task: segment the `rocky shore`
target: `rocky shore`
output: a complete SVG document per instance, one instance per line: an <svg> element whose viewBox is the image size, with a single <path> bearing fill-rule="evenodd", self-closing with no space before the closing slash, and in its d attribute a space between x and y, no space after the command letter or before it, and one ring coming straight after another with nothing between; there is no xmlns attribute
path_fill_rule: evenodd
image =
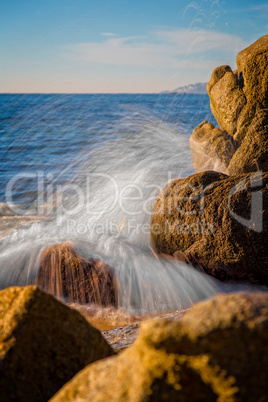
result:
<svg viewBox="0 0 268 402"><path fill-rule="evenodd" d="M211 123L204 121L196 127L190 139L190 143L196 174L184 179L177 179L167 185L157 199L153 212L151 234L152 245L157 253L179 256L203 271L221 280L243 280L267 285L268 281L267 249L268 237L268 87L268 34L237 54L237 70L233 71L229 66L222 66L214 70L207 86L211 108L220 128L215 128Z"/></svg>
<svg viewBox="0 0 268 402"><path fill-rule="evenodd" d="M219 295L206 302L199 303L188 313L177 322L159 319L144 324L140 334L133 346L115 356L90 365L83 370L61 389L50 401L162 401L167 400L178 401L241 401L250 400L258 401L265 400L267 393L267 374L265 368L268 356L267 342L268 298L266 294L239 294Z"/></svg>
<svg viewBox="0 0 268 402"><path fill-rule="evenodd" d="M266 401L268 393L268 373L266 367L268 359L268 292L242 292L217 295L206 301L194 304L191 308L142 318L114 328L95 328L95 324L81 307L81 313L73 308L56 300L54 296L68 299L70 303L93 303L116 310L118 306L118 285L113 268L98 259L85 260L74 248L73 243L68 242L46 247L41 254L39 271L34 284L23 287L11 287L0 291L0 371L1 401L65 401L207 401ZM267 243L268 237L268 68L268 34L237 55L237 71L223 65L214 71L207 86L212 111L219 124L219 129L208 122L201 122L193 132L190 142L196 174L184 179L178 179L168 183L156 200L151 223L151 242L153 251L158 257L180 259L221 280L245 281L264 285L268 283Z"/></svg>

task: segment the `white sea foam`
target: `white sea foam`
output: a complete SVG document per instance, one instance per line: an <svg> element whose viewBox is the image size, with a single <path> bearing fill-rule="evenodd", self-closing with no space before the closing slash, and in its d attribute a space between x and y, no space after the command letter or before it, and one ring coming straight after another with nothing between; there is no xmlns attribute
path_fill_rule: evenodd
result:
<svg viewBox="0 0 268 402"><path fill-rule="evenodd" d="M135 131L105 144L90 154L80 173L68 187L54 192L57 208L49 222L36 222L27 227L20 228L6 236L0 243L0 281L1 287L13 285L24 285L33 281L38 271L40 253L45 246L68 240L73 242L77 251L84 257L99 257L115 269L119 285L119 306L128 312L139 313L174 310L185 307L191 303L209 297L223 289L219 282L181 262L156 258L151 252L149 239L150 219L155 196L168 180L179 176L184 177L193 172L188 142L184 135L168 125L154 121L137 123Z"/></svg>

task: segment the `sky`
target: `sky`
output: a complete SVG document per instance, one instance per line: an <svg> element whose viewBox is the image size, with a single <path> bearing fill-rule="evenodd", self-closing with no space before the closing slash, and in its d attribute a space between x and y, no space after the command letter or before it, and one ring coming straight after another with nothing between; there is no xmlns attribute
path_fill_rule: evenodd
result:
<svg viewBox="0 0 268 402"><path fill-rule="evenodd" d="M267 0L250 1L246 0L197 0L192 2L183 0L43 0L0 0L0 93L155 93L166 90L172 90L180 86L200 82L207 82L214 68L225 63L236 69L235 59L238 52L268 32L268 5Z"/></svg>

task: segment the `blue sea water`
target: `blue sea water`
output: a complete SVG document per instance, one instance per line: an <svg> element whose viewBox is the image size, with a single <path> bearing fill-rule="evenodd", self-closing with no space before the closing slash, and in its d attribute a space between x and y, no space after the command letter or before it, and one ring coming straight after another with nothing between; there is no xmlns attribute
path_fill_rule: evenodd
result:
<svg viewBox="0 0 268 402"><path fill-rule="evenodd" d="M208 95L149 94L145 95L37 95L0 95L0 172L1 176L0 197L0 233L3 226L0 242L0 288L15 285L25 285L33 282L38 272L42 250L49 245L65 242L72 242L76 250L85 258L98 258L113 267L119 286L119 306L126 311L138 313L174 310L184 307L195 301L201 300L223 290L222 284L210 277L180 262L155 257L150 245L150 220L155 197L172 178L185 177L194 172L189 145L189 138L194 128L205 119L215 123L210 111ZM6 208L7 203L12 211L11 216Z"/></svg>
<svg viewBox="0 0 268 402"><path fill-rule="evenodd" d="M35 197L36 185L32 176L40 171L44 175L51 174L57 182L62 183L72 179L87 159L92 151L106 142L123 136L135 134L145 124L165 124L171 127L181 135L189 137L193 129L203 120L215 122L209 108L209 99L207 95L145 94L97 94L93 95L81 94L63 94L59 95L49 94L0 94L0 202L6 202L6 189L8 182L18 174L25 174L14 187L15 193L13 197L13 202L25 203Z"/></svg>

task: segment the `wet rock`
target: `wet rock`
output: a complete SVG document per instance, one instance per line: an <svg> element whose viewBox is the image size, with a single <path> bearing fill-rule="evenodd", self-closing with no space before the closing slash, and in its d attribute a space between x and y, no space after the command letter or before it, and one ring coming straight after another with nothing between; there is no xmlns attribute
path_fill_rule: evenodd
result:
<svg viewBox="0 0 268 402"><path fill-rule="evenodd" d="M231 136L225 131L215 128L213 124L204 121L198 125L193 132L190 138L190 146L192 154L193 163L196 173L208 170L214 170L219 172L226 173L231 159L236 149L236 144L232 136Z"/></svg>
<svg viewBox="0 0 268 402"><path fill-rule="evenodd" d="M111 267L100 260L96 259L85 259L75 251L73 244L69 241L64 243L58 244L46 247L41 254L40 259L40 268L35 283L38 287L54 295L59 298L63 298L73 302L88 303L94 303L106 306L110 305L117 306L118 298L118 285L113 271Z"/></svg>
<svg viewBox="0 0 268 402"><path fill-rule="evenodd" d="M207 90L210 98L210 103L211 109L219 125L220 129L227 132L229 136L233 137L234 142L238 148L231 158L229 167L225 171L229 174L234 175L259 170L268 171L268 115L267 111L268 105L268 35L265 35L237 55L237 70L233 72L229 66L222 66L215 69L207 86ZM192 145L193 158L196 158L195 154L201 153L203 160L206 153L210 159L212 155L218 155L218 142L213 140L216 132L211 128L211 141L200 142L196 141L201 134L197 135L200 130L198 125L193 134ZM207 170L201 159L199 163L194 163L196 172ZM219 165L221 161L221 155L219 155ZM195 146L202 149L195 150ZM207 137L210 135L207 129ZM222 141L222 146L224 146L224 141ZM225 169L219 169L221 172ZM229 162L225 160L226 164Z"/></svg>
<svg viewBox="0 0 268 402"><path fill-rule="evenodd" d="M50 295L43 292L34 286L21 287L13 287L0 291L0 375L1 401L16 401L29 402L46 401L65 383L69 380L80 370L87 365L97 360L113 355L113 351L97 329L93 327L77 312L69 308L56 300Z"/></svg>
<svg viewBox="0 0 268 402"><path fill-rule="evenodd" d="M52 398L52 402L85 401L215 401L265 401L267 393L268 373L265 369L268 356L267 344L268 340L268 294L256 293L249 294L239 293L237 294L219 295L206 302L199 303L177 323L164 320L155 320L143 325L141 334L133 346L115 357L90 365L79 373Z"/></svg>
<svg viewBox="0 0 268 402"><path fill-rule="evenodd" d="M189 262L198 267L208 274L222 280L232 279L263 283L268 283L268 263L266 246L268 242L268 172L263 174L257 173L229 177L223 174L215 172L206 172L193 175L185 179L180 179L170 182L158 197L155 204L151 222L151 239L152 245L157 253L173 255L178 251L183 254L184 260Z"/></svg>

